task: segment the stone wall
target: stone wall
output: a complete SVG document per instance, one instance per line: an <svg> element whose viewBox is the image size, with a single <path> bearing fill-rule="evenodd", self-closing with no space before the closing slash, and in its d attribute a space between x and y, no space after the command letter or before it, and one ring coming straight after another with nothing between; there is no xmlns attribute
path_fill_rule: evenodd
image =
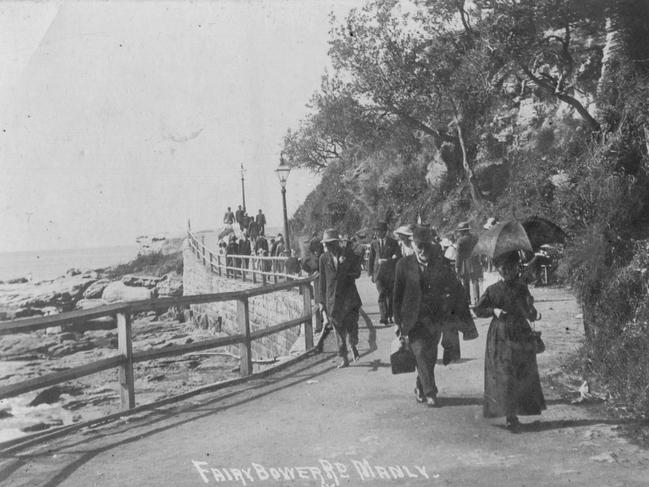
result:
<svg viewBox="0 0 649 487"><path fill-rule="evenodd" d="M285 291L279 291L249 298L249 313L251 332L279 324L279 323L300 317L303 313L303 300L298 288ZM209 271L191 251L186 241L183 247L184 270L183 275L183 285L184 295L205 294L236 291L261 286L251 282L238 279L229 279ZM190 313L192 322L197 326L211 330L216 336L238 334L239 330L236 320L237 314L237 300L222 302L191 305ZM253 341L251 345L253 360L267 359L288 355L292 347L300 336L300 327L299 326ZM231 353L239 355L239 346L227 347Z"/></svg>

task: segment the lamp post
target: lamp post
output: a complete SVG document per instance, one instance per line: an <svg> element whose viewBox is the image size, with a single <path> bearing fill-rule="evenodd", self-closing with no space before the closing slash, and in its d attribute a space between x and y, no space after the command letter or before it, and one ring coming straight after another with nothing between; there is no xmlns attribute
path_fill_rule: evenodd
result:
<svg viewBox="0 0 649 487"><path fill-rule="evenodd" d="M244 176L245 172L243 164L241 162L241 176L242 196L243 210L245 213L246 209L245 195Z"/></svg>
<svg viewBox="0 0 649 487"><path fill-rule="evenodd" d="M282 195L285 241L286 250L289 255L291 250L289 241L288 220L287 214L286 197L286 185L287 181L291 168L282 156L280 156L280 163L275 171L278 176L280 182Z"/></svg>

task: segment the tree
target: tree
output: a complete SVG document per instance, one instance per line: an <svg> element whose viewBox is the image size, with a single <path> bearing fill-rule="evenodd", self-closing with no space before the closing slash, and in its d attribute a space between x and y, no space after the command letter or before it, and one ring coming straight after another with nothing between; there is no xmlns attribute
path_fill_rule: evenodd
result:
<svg viewBox="0 0 649 487"><path fill-rule="evenodd" d="M599 132L600 124L584 105L592 94L592 87L581 82L592 78L577 70L579 66L594 65L597 70L601 53L597 46L591 47L575 42L575 38L601 34L603 22L603 0L581 0L577 2L570 0L481 0L476 2L478 14L482 17L479 26L481 40L486 43L495 59L512 71L518 71L547 95L567 104L576 110L592 131Z"/></svg>

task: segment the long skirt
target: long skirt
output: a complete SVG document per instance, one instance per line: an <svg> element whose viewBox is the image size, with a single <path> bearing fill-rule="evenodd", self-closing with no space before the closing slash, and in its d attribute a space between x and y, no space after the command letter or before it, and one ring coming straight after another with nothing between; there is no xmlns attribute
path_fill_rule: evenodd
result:
<svg viewBox="0 0 649 487"><path fill-rule="evenodd" d="M485 417L495 417L519 415L539 415L546 407L541 385L535 351L509 339L506 330L506 321L495 318L491 323L488 331L485 358L485 374L484 379L485 385L483 413Z"/></svg>

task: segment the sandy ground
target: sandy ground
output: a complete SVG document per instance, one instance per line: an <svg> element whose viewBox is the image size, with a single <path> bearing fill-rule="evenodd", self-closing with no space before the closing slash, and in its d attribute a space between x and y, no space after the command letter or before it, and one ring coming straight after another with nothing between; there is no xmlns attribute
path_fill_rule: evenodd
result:
<svg viewBox="0 0 649 487"><path fill-rule="evenodd" d="M332 342L325 350L269 377L201 396L97 428L88 429L28 450L6 453L0 459L2 486L103 486L140 485L189 486L210 484L243 485L398 485L491 486L496 485L645 486L649 477L649 453L625 436L629 427L643 427L607 417L600 403L571 404L581 377L560 372L560 365L579 345L582 334L580 311L565 288L532 288L544 320L539 323L548 351L538 356L548 408L541 416L520 418L525 423L520 435L507 432L501 419L486 420L482 416L483 356L488 320L478 320L479 339L462 343L463 360L437 369L441 407L431 409L416 403L413 396L414 374L391 375L388 360L392 329L378 326L376 292L365 277L359 281L365 312L361 334L361 360L347 369L336 369Z"/></svg>

